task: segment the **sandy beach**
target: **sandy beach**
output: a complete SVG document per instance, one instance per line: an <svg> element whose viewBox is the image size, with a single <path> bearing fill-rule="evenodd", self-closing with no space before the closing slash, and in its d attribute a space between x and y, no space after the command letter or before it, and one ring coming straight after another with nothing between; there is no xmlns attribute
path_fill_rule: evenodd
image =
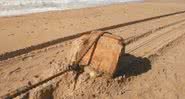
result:
<svg viewBox="0 0 185 99"><path fill-rule="evenodd" d="M28 15L13 17L6 17L0 18L0 31L1 29L0 37L3 39L0 39L0 43L1 47L0 52L2 54L6 52L12 51L23 48L49 41L53 40L67 36L73 35L82 32L97 29L103 27L111 26L117 24L124 23L136 20L147 18L164 14L172 13L177 11L181 11L185 8L183 4L166 4L163 6L161 6L165 4L156 3L155 4L151 3L138 3L134 4L135 3L132 4L114 5L102 7L76 10L62 11L43 13Z"/></svg>
<svg viewBox="0 0 185 99"><path fill-rule="evenodd" d="M84 33L88 33L94 30L104 30L120 36L128 42L126 45L126 55L121 56L118 64L121 69L122 74L113 79L107 78L103 76L93 79L88 79L85 73L81 74L77 82L76 89L73 89L74 78L75 72L68 72L56 78L28 91L21 96L15 97L18 99L22 99L21 97L27 97L23 99L102 99L165 99L183 99L185 96L185 74L183 70L185 69L185 64L184 60L185 56L185 8L185 1L181 0L169 0L171 1L160 0L156 1L152 0L146 0L146 2L138 2L118 4L108 5L97 7L60 11L53 11L15 16L0 17L0 97L15 90L27 85L31 86L65 69L68 65L68 55L71 45L76 38Z"/></svg>

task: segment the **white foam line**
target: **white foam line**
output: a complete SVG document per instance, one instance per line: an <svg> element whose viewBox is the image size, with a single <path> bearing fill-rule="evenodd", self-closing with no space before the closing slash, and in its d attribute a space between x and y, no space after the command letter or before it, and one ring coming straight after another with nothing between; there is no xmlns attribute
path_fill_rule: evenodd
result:
<svg viewBox="0 0 185 99"><path fill-rule="evenodd" d="M96 6L109 4L116 3L122 2L121 3L125 2L138 1L143 1L141 0L0 0L0 16L10 16L26 14L40 12L50 11L57 10L75 9L89 7L90 7Z"/></svg>

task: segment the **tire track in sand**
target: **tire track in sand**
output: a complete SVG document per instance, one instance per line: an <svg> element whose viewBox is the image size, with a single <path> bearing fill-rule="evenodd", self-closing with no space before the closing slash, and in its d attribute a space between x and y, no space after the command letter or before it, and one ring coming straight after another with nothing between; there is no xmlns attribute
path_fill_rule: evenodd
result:
<svg viewBox="0 0 185 99"><path fill-rule="evenodd" d="M53 45L58 44L62 42L74 39L80 36L85 34L89 34L89 33L94 30L89 30L91 31L86 31L81 33L77 33L74 35L73 35L66 37L59 38L51 41L46 42L36 45L35 45L28 47L20 49L18 49L14 51L4 53L0 54L0 61L6 60L10 58L11 58L24 54L28 53L32 51L42 49ZM131 21L129 22L117 24L105 27L99 28L96 30L100 30L105 31L113 29L122 27L131 25L139 23L141 23L149 21L158 19L172 16L177 15L184 14L185 12L185 10L181 10L183 11L179 11L171 13L161 15L157 16L155 16L143 19Z"/></svg>
<svg viewBox="0 0 185 99"><path fill-rule="evenodd" d="M151 35L148 36L141 39L137 40L137 42L134 42L126 46L126 53L128 53L136 56L143 57L148 57L155 54L161 49L168 45L180 37L185 34L185 22L172 26L169 27L156 32L151 34Z"/></svg>

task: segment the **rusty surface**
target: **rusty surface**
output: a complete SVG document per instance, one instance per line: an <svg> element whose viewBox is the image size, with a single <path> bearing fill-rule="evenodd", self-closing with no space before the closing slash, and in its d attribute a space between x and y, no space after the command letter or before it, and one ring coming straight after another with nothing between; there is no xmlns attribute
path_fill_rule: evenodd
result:
<svg viewBox="0 0 185 99"><path fill-rule="evenodd" d="M108 33L106 33L102 35L98 41L94 44L93 45L87 53L82 59L80 63L80 65L89 65L95 69L95 70L107 73L113 75L115 72L117 68L117 65L119 58L123 51L124 47L125 47L123 43L123 39L121 37ZM93 34L96 35L98 34ZM90 40L89 43L91 42ZM81 52L83 52L82 50Z"/></svg>

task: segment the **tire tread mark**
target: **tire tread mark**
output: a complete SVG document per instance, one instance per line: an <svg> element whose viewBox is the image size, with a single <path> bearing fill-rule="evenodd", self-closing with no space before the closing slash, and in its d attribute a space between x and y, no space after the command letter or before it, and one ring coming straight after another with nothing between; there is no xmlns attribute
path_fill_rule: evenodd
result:
<svg viewBox="0 0 185 99"><path fill-rule="evenodd" d="M94 30L89 30L91 31L80 32L82 33L77 33L74 35L69 36L60 38L46 42L40 44L29 46L31 47L27 47L20 49L14 51L6 52L0 55L0 61L6 60L10 58L14 58L13 57L21 55L32 51L35 50L41 49L46 47L60 43L66 41L74 39L81 36L85 34L89 34L89 33ZM97 29L95 30L99 30L103 31L112 29L121 27L130 25L143 22L152 20L156 19L170 16L174 15L181 14L185 13L185 10L176 12L173 13L165 14L157 16L147 18L133 21L128 22L114 25L110 26Z"/></svg>

